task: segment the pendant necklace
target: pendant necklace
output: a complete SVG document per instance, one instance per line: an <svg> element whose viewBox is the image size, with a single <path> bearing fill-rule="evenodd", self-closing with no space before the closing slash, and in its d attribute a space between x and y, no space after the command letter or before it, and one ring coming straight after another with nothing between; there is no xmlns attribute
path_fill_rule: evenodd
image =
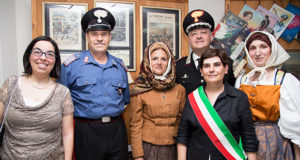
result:
<svg viewBox="0 0 300 160"><path fill-rule="evenodd" d="M51 82L51 78L49 78L49 80L48 84L44 86L40 86L34 82L31 81L32 86L38 89L43 89L47 88L50 84Z"/></svg>

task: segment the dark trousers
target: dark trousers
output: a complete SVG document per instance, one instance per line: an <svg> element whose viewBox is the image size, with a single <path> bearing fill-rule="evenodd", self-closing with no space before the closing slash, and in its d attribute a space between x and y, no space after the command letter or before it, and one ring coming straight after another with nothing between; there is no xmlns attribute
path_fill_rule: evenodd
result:
<svg viewBox="0 0 300 160"><path fill-rule="evenodd" d="M113 122L105 123L86 122L78 120L75 120L74 136L75 142L75 154L76 160L128 160L128 143L127 138L126 127L123 119L121 118L118 120Z"/></svg>

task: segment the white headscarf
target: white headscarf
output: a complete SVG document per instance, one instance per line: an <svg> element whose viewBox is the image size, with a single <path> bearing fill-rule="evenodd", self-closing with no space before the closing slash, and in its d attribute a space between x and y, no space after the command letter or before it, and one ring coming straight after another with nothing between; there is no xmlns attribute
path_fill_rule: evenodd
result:
<svg viewBox="0 0 300 160"><path fill-rule="evenodd" d="M171 65L171 54L169 50L167 45L165 43L161 42L156 42L155 45L151 46L151 48L149 50L149 60L150 68L152 71L151 62L151 54L153 50L158 48L159 47L163 48L164 52L165 50L168 58L168 65L166 71L160 76L154 74L154 77L155 79L164 80L167 78L167 75L170 71L172 66Z"/></svg>
<svg viewBox="0 0 300 160"><path fill-rule="evenodd" d="M273 67L277 68L278 67L287 60L290 56L276 40L274 37L274 36L267 32L263 31L255 31L250 33L245 42L245 49L247 57L248 64L249 68L253 69L247 74L248 79L249 78L252 77L255 73L256 72L260 72L260 76L258 78L259 81L266 80L268 74L266 70L266 68ZM252 34L259 32L260 32L268 36L271 43L271 54L269 58L269 59L264 67L257 67L252 60L248 51L246 47L247 42L249 38Z"/></svg>

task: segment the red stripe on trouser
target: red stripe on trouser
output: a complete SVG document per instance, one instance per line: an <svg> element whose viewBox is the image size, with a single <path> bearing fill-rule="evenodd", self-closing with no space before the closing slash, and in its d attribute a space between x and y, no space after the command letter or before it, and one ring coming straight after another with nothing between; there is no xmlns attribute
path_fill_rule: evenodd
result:
<svg viewBox="0 0 300 160"><path fill-rule="evenodd" d="M192 107L196 115L198 120L203 128L207 134L208 136L216 147L224 156L228 160L235 160L235 159L225 148L219 140L218 138L210 127L206 120L203 116L202 113L199 108L197 104L193 94L189 94L189 96L188 96Z"/></svg>

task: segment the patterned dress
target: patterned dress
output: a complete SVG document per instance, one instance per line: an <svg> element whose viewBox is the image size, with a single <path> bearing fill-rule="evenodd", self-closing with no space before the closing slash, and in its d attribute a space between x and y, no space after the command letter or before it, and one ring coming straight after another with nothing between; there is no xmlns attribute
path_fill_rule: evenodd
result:
<svg viewBox="0 0 300 160"><path fill-rule="evenodd" d="M24 101L19 85L17 85L12 96L4 124L5 128L3 143L0 149L0 154L2 159L35 160L64 160L64 150L62 140L62 122L63 116L72 114L74 109L69 90L63 85L56 83L54 88L46 99L37 106L27 106ZM0 102L4 104L5 107L8 102L10 93L17 79L16 75L7 79L0 90Z"/></svg>

